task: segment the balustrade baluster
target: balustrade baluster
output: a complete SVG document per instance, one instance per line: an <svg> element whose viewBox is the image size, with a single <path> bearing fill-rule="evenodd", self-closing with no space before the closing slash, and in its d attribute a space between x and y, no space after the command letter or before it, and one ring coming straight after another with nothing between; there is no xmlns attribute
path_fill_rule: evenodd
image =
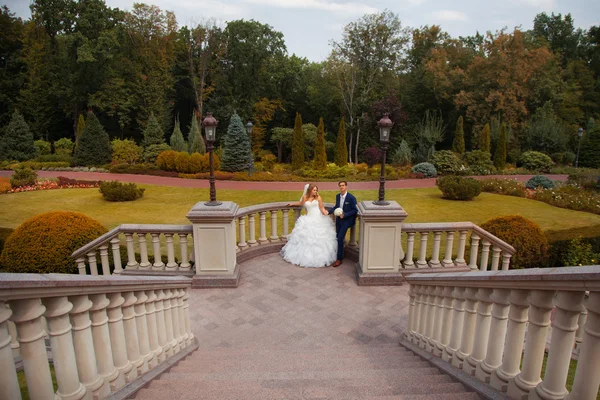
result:
<svg viewBox="0 0 600 400"><path fill-rule="evenodd" d="M154 262L152 266L152 270L156 270L161 271L165 269L165 265L162 261L161 249L160 244L160 233L151 233L153 249L153 254Z"/></svg>
<svg viewBox="0 0 600 400"><path fill-rule="evenodd" d="M289 235L289 209L282 209L282 226L283 230L282 235L282 240L287 240Z"/></svg>
<svg viewBox="0 0 600 400"><path fill-rule="evenodd" d="M428 266L428 264L426 260L427 246L429 232L420 232L420 247L419 258L416 264L418 269L419 268L423 268Z"/></svg>
<svg viewBox="0 0 600 400"><path fill-rule="evenodd" d="M584 329L586 322L588 313L587 309L585 309L580 313L578 321L578 327L575 336L575 346L573 350L574 355L578 355L580 354L580 350L582 343L584 331Z"/></svg>
<svg viewBox="0 0 600 400"><path fill-rule="evenodd" d="M271 234L270 238L269 238L271 242L276 242L280 241L278 234L277 219L277 214L278 210L272 210L270 211L271 215Z"/></svg>
<svg viewBox="0 0 600 400"><path fill-rule="evenodd" d="M442 356L441 355L441 331L443 320L443 316L444 308L443 304L444 300L444 287L440 286L437 286L435 292L435 306L433 326L433 330L430 342L431 348L432 349L428 350L438 357Z"/></svg>
<svg viewBox="0 0 600 400"><path fill-rule="evenodd" d="M267 242L268 240L266 236L266 211L261 211L263 212L259 212L259 231L260 231L258 240L259 244L261 244Z"/></svg>
<svg viewBox="0 0 600 400"><path fill-rule="evenodd" d="M133 234L131 233L125 233L126 240L126 244L128 256L128 261L126 265L127 270L131 269L136 270L139 266L139 265L136 260L135 255L134 243Z"/></svg>
<svg viewBox="0 0 600 400"><path fill-rule="evenodd" d="M492 304L491 295L493 290L486 288L479 288L477 295L478 303L476 321L474 333L475 333L475 338L472 351L464 364L462 370L474 377L478 365L485 359L489 337L491 321L491 314Z"/></svg>
<svg viewBox="0 0 600 400"><path fill-rule="evenodd" d="M449 343L451 331L453 315L453 305L454 301L453 294L454 288L449 286L443 288L443 305L442 303L443 310L441 318L441 326L440 337L438 341L438 345L437 349L440 351L434 351L434 355L438 357L442 357Z"/></svg>
<svg viewBox="0 0 600 400"><path fill-rule="evenodd" d="M450 340L442 355L442 360L449 362L453 362L456 353L460 347L463 329L465 309L464 308L465 299L464 294L465 288L461 287L455 287L452 292L452 295L454 299L451 326Z"/></svg>
<svg viewBox="0 0 600 400"><path fill-rule="evenodd" d="M8 323L8 327L9 333L11 337L11 347L13 355L13 357L20 357L20 347L19 343L17 339L17 334L16 327L14 323L14 322L9 320Z"/></svg>
<svg viewBox="0 0 600 400"><path fill-rule="evenodd" d="M148 258L148 253L146 237L146 233L137 233L140 251L140 258L141 260L138 266L139 270L149 270L151 267L151 265Z"/></svg>
<svg viewBox="0 0 600 400"><path fill-rule="evenodd" d="M110 240L114 266L113 274L121 274L123 270L120 252L120 241L118 237Z"/></svg>
<svg viewBox="0 0 600 400"><path fill-rule="evenodd" d="M297 221L298 217L299 218L301 214L301 209L299 208L295 209L294 210L294 219L295 217L294 221Z"/></svg>
<svg viewBox="0 0 600 400"><path fill-rule="evenodd" d="M499 391L506 392L509 384L520 371L520 365L528 317L529 307L528 296L529 292L525 290L511 290L508 300L510 304L509 317L502 364L491 376L490 385Z"/></svg>
<svg viewBox="0 0 600 400"><path fill-rule="evenodd" d="M157 299L157 296L154 290L145 291L147 298L145 305L146 311L146 316L150 351L154 354L152 365L149 367L152 368L159 364L163 349L159 345L155 303Z"/></svg>
<svg viewBox="0 0 600 400"><path fill-rule="evenodd" d="M86 270L85 259L84 257L80 257L76 259L76 263L78 268L78 273L81 275L85 275L87 274Z"/></svg>
<svg viewBox="0 0 600 400"><path fill-rule="evenodd" d="M497 271L499 266L499 262L502 250L502 249L497 246L493 246L492 249L493 253L492 257L491 270L493 271Z"/></svg>
<svg viewBox="0 0 600 400"><path fill-rule="evenodd" d="M416 312L415 301L416 293L416 289L415 285L410 285L409 292L409 311L408 326L405 332L404 331L405 340L412 341L413 333L415 329L414 322L416 318L415 314Z"/></svg>
<svg viewBox="0 0 600 400"><path fill-rule="evenodd" d="M158 363L165 361L166 357L166 348L167 343L166 338L166 332L164 312L164 303L165 295L163 290L156 290L157 297L155 303L155 311L157 330L158 343L161 349L161 351L158 357Z"/></svg>
<svg viewBox="0 0 600 400"><path fill-rule="evenodd" d="M510 260L512 256L512 255L504 251L503 250L502 257L502 270L509 270Z"/></svg>
<svg viewBox="0 0 600 400"><path fill-rule="evenodd" d="M89 297L92 302L92 306L89 312L91 319L91 329L95 354L96 355L98 372L100 376L104 379L105 385L107 382L112 393L125 385L125 378L115 366L112 349L112 344L108 324L107 306L111 303L105 294L94 294Z"/></svg>
<svg viewBox="0 0 600 400"><path fill-rule="evenodd" d="M436 293L435 295L436 287L434 286L428 286L427 291L427 317L426 324L421 347L427 351L431 351L432 347L433 331L435 319L436 307Z"/></svg>
<svg viewBox="0 0 600 400"><path fill-rule="evenodd" d="M464 258L465 254L467 235L468 231L464 230L460 230L459 233L459 242L457 252L457 257L455 260L455 265L458 267L464 267L467 265Z"/></svg>
<svg viewBox="0 0 600 400"><path fill-rule="evenodd" d="M491 313L492 316L489 331L486 355L484 360L477 365L475 376L483 382L489 383L493 372L501 366L507 328L509 309L510 304L508 298L511 290L505 289L494 289L491 298L493 302Z"/></svg>
<svg viewBox="0 0 600 400"><path fill-rule="evenodd" d="M422 324L425 307L423 300L423 286L419 285L414 285L415 299L415 315L413 319L413 325L412 340L413 344L418 345L420 342L422 335L421 324Z"/></svg>
<svg viewBox="0 0 600 400"><path fill-rule="evenodd" d="M600 292L591 292L586 302L586 306L588 313L587 320L585 324L584 333L576 371L571 393L564 400L592 399L596 398L600 382L600 375L597 363L600 358L600 346L598 345L600 340Z"/></svg>
<svg viewBox="0 0 600 400"><path fill-rule="evenodd" d="M183 289L184 294L183 299L183 303L185 330L187 333L187 339L186 346L191 345L194 340L194 336L191 330L190 320L189 307L190 307L189 302L189 288L187 287Z"/></svg>
<svg viewBox="0 0 600 400"><path fill-rule="evenodd" d="M101 262L102 267L103 275L108 276L110 275L110 268L108 254L108 243L100 245L99 247L99 251Z"/></svg>
<svg viewBox="0 0 600 400"><path fill-rule="evenodd" d="M139 343L137 326L135 318L135 313L134 306L137 300L133 292L124 292L123 295L125 301L122 306L123 320L123 324L125 333L127 353L129 361L134 365L138 376L148 371L148 364L144 357L141 356Z"/></svg>
<svg viewBox="0 0 600 400"><path fill-rule="evenodd" d="M167 262L165 270L168 271L177 271L178 265L175 260L175 254L173 237L174 233L165 233L165 237L167 249Z"/></svg>
<svg viewBox="0 0 600 400"><path fill-rule="evenodd" d="M246 247L248 247L248 243L246 241L245 217L246 216L241 216L238 220L239 234L239 239L238 248L243 249Z"/></svg>
<svg viewBox="0 0 600 400"><path fill-rule="evenodd" d="M405 269L410 269L415 268L415 265L413 260L414 242L415 232L407 232L407 249L403 263L402 263Z"/></svg>
<svg viewBox="0 0 600 400"><path fill-rule="evenodd" d="M522 370L514 379L509 382L507 393L509 397L522 399L530 394L541 381L540 375L544 356L547 335L550 322L550 314L553 307L553 303L554 291L545 291L535 290L530 292L528 300L530 304L529 319L525 343L525 349L522 364Z"/></svg>
<svg viewBox="0 0 600 400"><path fill-rule="evenodd" d="M90 268L90 274L93 275L98 275L98 271L96 259L96 255L95 251L91 251L86 254L86 255L88 259L88 264Z"/></svg>
<svg viewBox="0 0 600 400"><path fill-rule="evenodd" d="M441 264L445 267L450 267L454 266L454 264L452 258L453 249L454 233L453 231L448 231L450 232L446 232L447 237L446 238L446 245L444 258Z"/></svg>
<svg viewBox="0 0 600 400"><path fill-rule="evenodd" d="M166 334L166 344L164 350L168 358L174 355L176 351L175 350L176 340L174 340L173 325L172 318L171 299L173 295L170 289L163 289L164 295L163 304Z"/></svg>
<svg viewBox="0 0 600 400"><path fill-rule="evenodd" d="M180 246L180 253L181 257L179 265L179 271L191 271L191 265L189 261L188 252L188 244L187 233L178 233L179 240Z"/></svg>
<svg viewBox="0 0 600 400"><path fill-rule="evenodd" d="M429 266L433 268L436 268L441 266L439 259L441 243L441 238L442 232L440 231L434 231L434 243L431 260L429 262Z"/></svg>
<svg viewBox="0 0 600 400"><path fill-rule="evenodd" d="M137 378L137 370L128 358L128 354L127 341L125 335L125 330L123 322L123 313L121 308L125 301L121 293L108 293L107 295L110 302L107 307L108 325L111 341L111 349L115 366L124 378L126 383L130 383Z"/></svg>
<svg viewBox="0 0 600 400"><path fill-rule="evenodd" d="M184 306L183 301L184 293L183 289L176 289L177 297L177 305L180 333L178 341L181 349L185 348L187 344L188 335L185 324Z"/></svg>
<svg viewBox="0 0 600 400"><path fill-rule="evenodd" d="M14 314L9 318L16 324L17 333L17 337L21 347L21 353L26 381L28 385L29 396L33 399L54 400L55 398L48 361L46 347L44 341L45 332L42 323L42 316L46 309L41 303L39 299L27 299L25 300L17 300L8 302ZM14 370L14 363L7 371ZM2 376L7 370L2 369Z"/></svg>
<svg viewBox="0 0 600 400"><path fill-rule="evenodd" d="M351 247L355 247L358 245L357 242L357 223L350 228L350 238L348 246Z"/></svg>
<svg viewBox="0 0 600 400"><path fill-rule="evenodd" d="M137 299L134 305L136 326L138 337L140 352L141 357L145 360L149 370L153 369L156 365L156 360L153 353L150 348L148 330L146 306L146 302L148 299L144 291L137 291L133 293Z"/></svg>
<svg viewBox="0 0 600 400"><path fill-rule="evenodd" d="M480 266L480 270L482 271L486 271L487 269L489 258L490 247L491 243L488 240L484 239L482 241L482 249Z"/></svg>
<svg viewBox="0 0 600 400"><path fill-rule="evenodd" d="M469 268L473 270L477 270L478 268L477 264L479 243L480 238L477 234L473 233L472 234L471 239L470 260L469 264Z"/></svg>
<svg viewBox="0 0 600 400"><path fill-rule="evenodd" d="M420 290L421 294L421 310L419 324L419 333L418 337L419 341L417 345L422 348L425 348L426 339L427 325L428 317L430 308L429 303L429 294L428 292L430 288L429 286L422 286Z"/></svg>
<svg viewBox="0 0 600 400"><path fill-rule="evenodd" d="M459 350L455 354L452 360L452 364L461 370L466 363L467 365L466 359L471 353L473 349L474 338L475 334L475 325L477 313L477 308L478 300L476 296L478 291L477 288L466 287L464 294L465 302L465 309L463 329Z"/></svg>
<svg viewBox="0 0 600 400"><path fill-rule="evenodd" d="M178 300L177 301L178 294L176 289L170 289L171 295L170 301L171 305L171 314L173 330L173 346L174 353L178 353L181 349L180 345L181 341L180 339L181 335L179 323L179 319Z"/></svg>
<svg viewBox="0 0 600 400"><path fill-rule="evenodd" d="M255 213L252 213L248 215L248 224L249 236L248 245L251 247L255 246L258 244L255 237L256 234L255 229Z"/></svg>
<svg viewBox="0 0 600 400"><path fill-rule="evenodd" d="M98 372L96 353L94 347L94 341L91 328L92 322L91 323L89 312L93 305L87 295L78 295L76 296L70 296L69 299L73 306L70 312L70 316L72 325L73 341L75 352L77 369L81 382L95 398L105 398L110 392L110 386Z"/></svg>
<svg viewBox="0 0 600 400"><path fill-rule="evenodd" d="M21 400L21 395L17 376L13 359L13 355L11 347L11 336L8 325L8 320L12 313L12 312L5 302L0 300L0 371L3 371L0 375L0 388L2 388L2 394L7 399L14 399ZM59 385L59 392L61 392L61 388Z"/></svg>

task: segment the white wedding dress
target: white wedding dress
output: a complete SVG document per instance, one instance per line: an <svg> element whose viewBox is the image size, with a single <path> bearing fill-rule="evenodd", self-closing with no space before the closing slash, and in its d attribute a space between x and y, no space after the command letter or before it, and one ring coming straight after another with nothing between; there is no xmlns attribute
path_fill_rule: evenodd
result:
<svg viewBox="0 0 600 400"><path fill-rule="evenodd" d="M319 208L319 204L318 200L314 200L305 202L306 215L300 216L296 222L293 230L288 239L288 241L282 249L280 253L283 258L290 263L304 267L313 267L315 268L328 266L335 262L337 257L337 243L335 226L330 217L322 214Z"/></svg>

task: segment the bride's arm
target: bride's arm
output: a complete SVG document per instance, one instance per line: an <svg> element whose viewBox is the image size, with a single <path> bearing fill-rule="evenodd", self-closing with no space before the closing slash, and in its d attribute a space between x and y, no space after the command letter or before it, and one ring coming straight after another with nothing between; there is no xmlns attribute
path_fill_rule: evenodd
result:
<svg viewBox="0 0 600 400"><path fill-rule="evenodd" d="M318 197L319 207L323 215L327 216L328 215L329 215L328 211L325 209L324 204L320 195Z"/></svg>
<svg viewBox="0 0 600 400"><path fill-rule="evenodd" d="M299 206L303 206L306 200L305 196L303 196L299 202L292 203L288 203L287 205L288 207Z"/></svg>

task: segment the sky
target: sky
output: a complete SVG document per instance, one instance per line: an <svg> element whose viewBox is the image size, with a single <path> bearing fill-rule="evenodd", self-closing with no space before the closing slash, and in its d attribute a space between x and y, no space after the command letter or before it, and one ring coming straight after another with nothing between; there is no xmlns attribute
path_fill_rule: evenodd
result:
<svg viewBox="0 0 600 400"><path fill-rule="evenodd" d="M571 14L576 27L586 30L591 26L600 24L600 0L489 0L483 1L469 0L251 0L138 0L147 4L157 5L163 10L174 11L180 26L186 25L190 26L214 18L220 26L225 27L227 21L242 19L248 20L252 19L268 25L283 33L288 52L315 62L325 60L331 51L330 40L340 41L345 25L368 13L376 13L387 9L398 15L404 27L416 28L427 25L438 25L453 37L473 35L478 32L496 31L505 28L511 30L516 27L527 30L532 28L534 17L540 12ZM29 0L9 0L4 4L18 16L25 19L30 17ZM108 6L128 10L133 6L133 0L104 0Z"/></svg>

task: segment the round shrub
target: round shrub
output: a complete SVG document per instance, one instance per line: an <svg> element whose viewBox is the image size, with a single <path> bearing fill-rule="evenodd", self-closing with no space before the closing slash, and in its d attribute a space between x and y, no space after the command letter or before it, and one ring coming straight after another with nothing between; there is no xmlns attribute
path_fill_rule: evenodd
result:
<svg viewBox="0 0 600 400"><path fill-rule="evenodd" d="M542 175L536 175L529 179L526 184L526 188L531 189L536 189L539 187L541 187L545 189L551 189L555 187L555 185L553 181L547 177Z"/></svg>
<svg viewBox="0 0 600 400"><path fill-rule="evenodd" d="M38 151L38 155L40 156L45 155L49 155L51 152L51 143L44 140L37 140L33 142Z"/></svg>
<svg viewBox="0 0 600 400"><path fill-rule="evenodd" d="M34 273L77 273L76 261L70 255L75 251L108 231L99 222L83 214L75 212L55 211L34 216L23 223L6 239L0 262L7 272Z"/></svg>
<svg viewBox="0 0 600 400"><path fill-rule="evenodd" d="M132 201L142 197L145 189L139 188L138 189L136 183L122 183L118 181L101 181L99 190L105 200L113 202Z"/></svg>
<svg viewBox="0 0 600 400"><path fill-rule="evenodd" d="M30 186L34 186L36 182L37 176L36 172L30 168L26 167L22 167L17 169L16 169L10 180L11 186L14 188L19 187Z"/></svg>
<svg viewBox="0 0 600 400"><path fill-rule="evenodd" d="M204 155L197 152L195 152L190 156L189 160L188 169L190 173L196 173L203 172L203 169L204 159L208 159Z"/></svg>
<svg viewBox="0 0 600 400"><path fill-rule="evenodd" d="M476 179L458 176L443 176L436 179L436 184L443 194L443 198L453 200L471 200L476 197L481 193L482 189L481 183Z"/></svg>
<svg viewBox="0 0 600 400"><path fill-rule="evenodd" d="M172 150L168 150L160 153L157 159L156 163L158 167L162 170L169 171L176 171L176 158L179 152Z"/></svg>
<svg viewBox="0 0 600 400"><path fill-rule="evenodd" d="M54 142L55 154L60 155L66 155L71 156L71 155L73 151L74 144L72 140L68 138L62 138Z"/></svg>
<svg viewBox="0 0 600 400"><path fill-rule="evenodd" d="M412 167L411 172L415 174L422 174L425 178L429 178L436 177L437 175L437 171L434 165L430 163L426 162L422 162L422 163L417 164Z"/></svg>
<svg viewBox="0 0 600 400"><path fill-rule="evenodd" d="M468 164L469 168L474 174L479 175L488 175L494 172L495 168L493 162L492 162L490 153L485 151L479 150L475 150L470 152L465 153L464 158L465 162Z"/></svg>
<svg viewBox="0 0 600 400"><path fill-rule="evenodd" d="M521 154L519 161L521 166L529 170L534 171L549 172L554 164L551 158L547 155L543 153L535 151L529 151Z"/></svg>
<svg viewBox="0 0 600 400"><path fill-rule="evenodd" d="M261 156L261 161L266 171L271 171L273 167L277 161L277 157L274 155L270 153Z"/></svg>
<svg viewBox="0 0 600 400"><path fill-rule="evenodd" d="M188 173L189 171L189 166L190 154L184 151L182 152L178 152L175 158L175 168L177 172L182 173Z"/></svg>
<svg viewBox="0 0 600 400"><path fill-rule="evenodd" d="M430 160L436 169L439 174L458 174L463 173L466 169L461 161L455 153L446 149L441 151L437 151L431 156Z"/></svg>
<svg viewBox="0 0 600 400"><path fill-rule="evenodd" d="M481 225L482 228L501 239L515 248L516 252L511 259L510 269L515 269L544 267L548 251L548 239L539 226L535 223L519 215L509 215L500 217L494 218Z"/></svg>

